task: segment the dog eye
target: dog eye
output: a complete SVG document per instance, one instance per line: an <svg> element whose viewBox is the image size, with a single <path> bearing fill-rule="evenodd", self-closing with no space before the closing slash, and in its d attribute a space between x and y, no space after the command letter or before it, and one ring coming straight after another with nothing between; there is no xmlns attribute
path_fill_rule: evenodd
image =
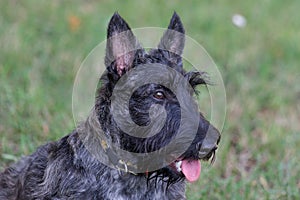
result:
<svg viewBox="0 0 300 200"><path fill-rule="evenodd" d="M158 99L164 99L165 97L164 93L160 91L159 91L155 92L155 94L153 96Z"/></svg>

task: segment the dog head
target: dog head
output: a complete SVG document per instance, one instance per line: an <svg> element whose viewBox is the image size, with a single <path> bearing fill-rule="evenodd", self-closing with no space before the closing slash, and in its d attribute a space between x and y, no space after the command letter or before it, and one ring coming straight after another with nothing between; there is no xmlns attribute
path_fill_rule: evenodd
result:
<svg viewBox="0 0 300 200"><path fill-rule="evenodd" d="M183 68L183 60L182 56L185 42L185 31L179 16L174 12L169 25L156 48L146 51L134 35L129 26L119 14L115 13L109 22L107 36L107 42L105 62L107 69L106 73L102 75L100 85L97 96L95 109L102 129L112 143L122 150L136 154L142 154L145 161L148 154L165 151L171 158L159 168L151 171L146 170L149 178L160 177L170 183L185 179L192 182L199 178L201 167L199 160L207 160L214 157L220 137L219 131L210 124L198 110L192 97L195 93L195 89L198 84L207 84L202 72L194 71L186 72ZM181 85L173 86L179 82L186 82ZM169 144L174 148L165 149ZM194 121L192 125L188 123Z"/></svg>

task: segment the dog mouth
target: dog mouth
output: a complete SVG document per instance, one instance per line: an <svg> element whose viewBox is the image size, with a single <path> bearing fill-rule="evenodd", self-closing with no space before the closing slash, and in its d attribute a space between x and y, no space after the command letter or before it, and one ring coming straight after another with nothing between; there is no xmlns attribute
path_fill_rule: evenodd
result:
<svg viewBox="0 0 300 200"><path fill-rule="evenodd" d="M190 182L194 182L198 180L200 178L201 172L201 163L200 159L195 159L190 159L187 158L183 159L179 159L170 164L170 167L178 174L185 177L186 180ZM218 147L214 147L211 151L211 152L206 155L204 159L203 157L201 160L202 160L206 161L211 160L211 163L213 163L215 159L215 152L217 148Z"/></svg>
<svg viewBox="0 0 300 200"><path fill-rule="evenodd" d="M200 176L201 172L201 164L200 160L192 160L185 159L181 160L175 161L169 165L172 167L174 171L175 171L179 174L183 175L186 179L186 180L190 182L194 182L198 180Z"/></svg>

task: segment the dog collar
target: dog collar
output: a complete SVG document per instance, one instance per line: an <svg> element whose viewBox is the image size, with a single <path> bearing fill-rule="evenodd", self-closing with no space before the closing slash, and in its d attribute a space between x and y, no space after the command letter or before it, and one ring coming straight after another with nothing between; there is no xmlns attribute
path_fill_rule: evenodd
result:
<svg viewBox="0 0 300 200"><path fill-rule="evenodd" d="M119 156L114 153L114 152L107 144L105 140L102 140L100 144L104 150L110 161L114 167L115 168L120 171L122 171L126 173L130 173L134 175L138 175L133 170L137 169L136 168L131 162L127 162L119 158Z"/></svg>
<svg viewBox="0 0 300 200"><path fill-rule="evenodd" d="M88 151L98 160L105 165L118 170L126 173L130 173L134 175L138 175L137 170L138 172L137 165L129 161L125 161L122 156L112 144L111 138L102 129L95 111L92 111L86 121L83 123L84 129L78 129L79 134L83 143ZM129 160L131 159L126 159Z"/></svg>

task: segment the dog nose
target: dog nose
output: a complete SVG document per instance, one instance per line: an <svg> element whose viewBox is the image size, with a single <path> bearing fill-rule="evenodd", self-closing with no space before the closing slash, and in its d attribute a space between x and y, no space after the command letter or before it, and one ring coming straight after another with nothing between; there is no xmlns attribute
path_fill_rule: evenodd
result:
<svg viewBox="0 0 300 200"><path fill-rule="evenodd" d="M205 138L203 139L201 147L199 151L199 158L204 158L208 156L211 152L216 150L221 137L220 132L214 127L210 124L207 130L207 132Z"/></svg>

